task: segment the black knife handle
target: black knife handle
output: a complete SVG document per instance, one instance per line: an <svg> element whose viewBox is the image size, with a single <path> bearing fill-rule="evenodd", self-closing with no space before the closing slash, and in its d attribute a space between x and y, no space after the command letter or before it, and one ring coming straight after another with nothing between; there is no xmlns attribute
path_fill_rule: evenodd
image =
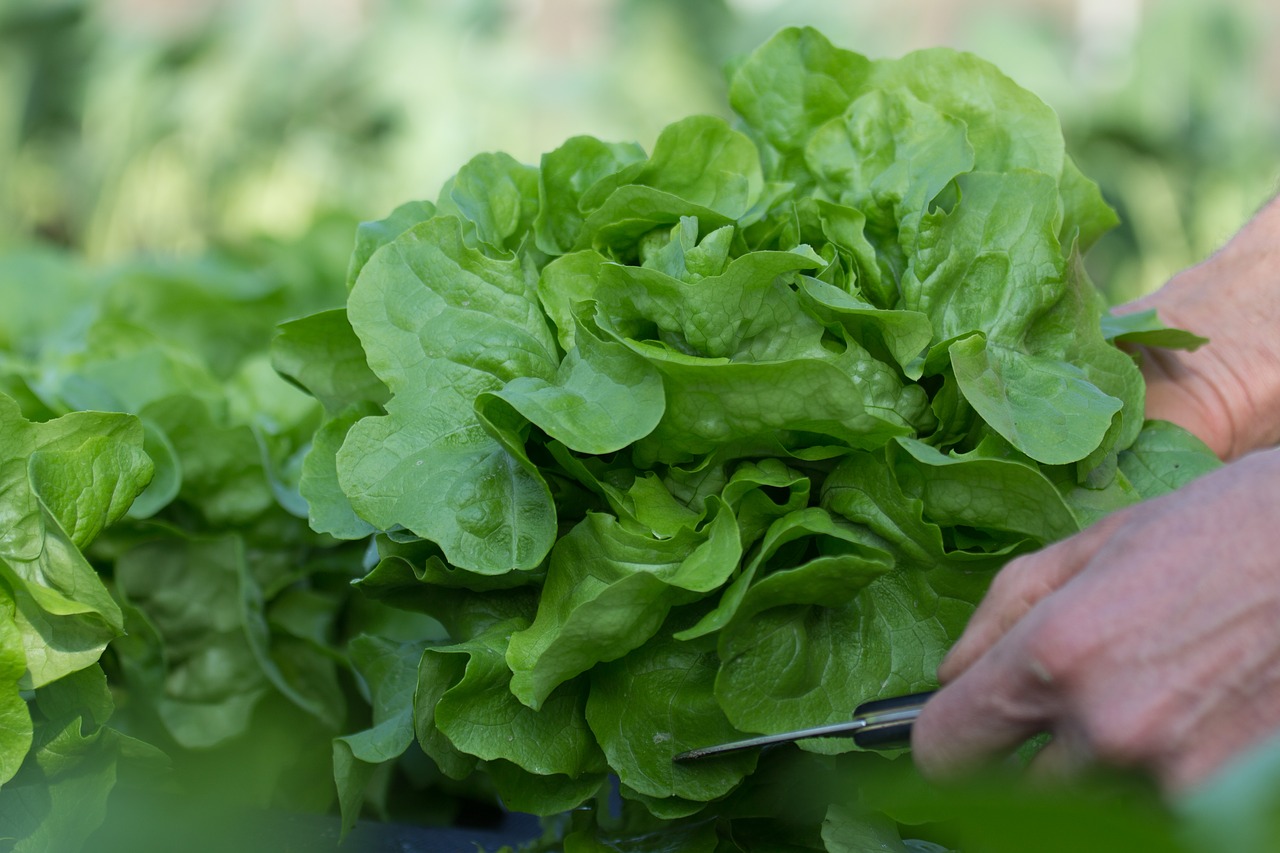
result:
<svg viewBox="0 0 1280 853"><path fill-rule="evenodd" d="M854 717L868 720L866 726L854 732L853 740L859 747L878 750L905 748L909 747L912 728L915 720L925 703L936 691L927 691L913 694L871 701L858 706Z"/></svg>

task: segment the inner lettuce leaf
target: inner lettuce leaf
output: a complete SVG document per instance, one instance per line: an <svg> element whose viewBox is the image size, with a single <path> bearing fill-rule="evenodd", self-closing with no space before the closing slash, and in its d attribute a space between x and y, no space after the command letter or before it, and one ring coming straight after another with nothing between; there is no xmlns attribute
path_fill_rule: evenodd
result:
<svg viewBox="0 0 1280 853"><path fill-rule="evenodd" d="M413 738L448 777L485 773L508 806L545 814L594 801L607 772L618 776L627 816L615 830L575 818L565 849L643 849L643 832L713 848L771 784L772 763L749 753L716 763L672 765L678 751L741 736L844 721L859 702L936 686L936 668L1004 562L1077 532L1110 512L1178 487L1218 464L1199 441L1170 424L1143 422L1144 383L1132 356L1115 344L1193 346L1201 341L1143 316L1108 318L1080 258L1116 217L1067 154L1056 115L982 59L940 48L876 62L833 46L815 29L786 29L734 67L727 90L736 121L694 115L663 130L652 149L577 136L529 167L501 154L480 154L432 202L410 203L358 232L346 309L300 318L281 329L273 363L326 407L299 481L315 530L374 543L357 586L370 599L438 619L446 638L384 648L398 665L394 707L377 712L373 729L339 742L339 781L349 817L375 764L405 749L411 701ZM837 810L826 831L810 826L811 847L848 850L851 837L898 837ZM857 751L849 741L812 741L803 749L826 754Z"/></svg>

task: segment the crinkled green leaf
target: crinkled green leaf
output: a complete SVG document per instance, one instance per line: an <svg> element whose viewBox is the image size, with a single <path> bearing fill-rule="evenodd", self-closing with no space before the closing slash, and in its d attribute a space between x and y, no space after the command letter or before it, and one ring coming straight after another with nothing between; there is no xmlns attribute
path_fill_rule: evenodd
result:
<svg viewBox="0 0 1280 853"><path fill-rule="evenodd" d="M649 158L633 180L634 184L645 186L710 209L730 219L741 217L752 205L761 192L763 182L758 152L750 139L732 128L723 119L707 116L694 116L672 123L660 133Z"/></svg>
<svg viewBox="0 0 1280 853"><path fill-rule="evenodd" d="M976 169L984 171L1035 170L1056 179L1062 173L1065 155L1061 127L1053 110L1032 93L1020 87L991 64L973 55L944 48L934 48L912 52L899 59L874 62L865 85L867 89L893 90L900 87L937 110L964 123L966 135L974 151Z"/></svg>
<svg viewBox="0 0 1280 853"><path fill-rule="evenodd" d="M1049 543L1078 532L1081 526L1050 481L1032 464L1012 459L1002 459L981 455L946 455L919 441L898 438L896 444L911 460L891 452L896 480L905 495L922 500L925 515L934 523L948 527L965 526L1028 536L1041 543Z"/></svg>
<svg viewBox="0 0 1280 853"><path fill-rule="evenodd" d="M704 229L713 230L733 224L735 217L707 206L652 187L633 184L628 184L615 189L603 204L591 211L584 222L582 234L575 249L594 248L611 254L625 257L637 251L635 247L636 242L656 228L674 225L685 218L696 218Z"/></svg>
<svg viewBox="0 0 1280 853"><path fill-rule="evenodd" d="M764 190L759 153L749 138L733 129L722 119L709 116L693 116L670 125L661 132L647 161L633 165L598 182L585 193L579 204L590 209L576 248L607 247L627 253L634 242L655 227L676 224L684 217L696 217L708 232L732 223L751 208Z"/></svg>
<svg viewBox="0 0 1280 853"><path fill-rule="evenodd" d="M921 356L932 340L933 328L927 316L923 312L906 310L884 310L847 293L836 287L811 277L802 280L800 292L805 303L814 314L825 322L839 325L866 349L877 345L912 378L917 378L922 364Z"/></svg>
<svg viewBox="0 0 1280 853"><path fill-rule="evenodd" d="M917 249L903 280L903 307L928 314L935 328L935 341L943 341L976 332L984 332L989 340L1008 346L1019 346L1031 325L1064 293L1065 264L1057 237L1058 197L1052 177L1019 170L1011 173L971 173L957 178L961 198L952 210L926 214L921 223Z"/></svg>
<svg viewBox="0 0 1280 853"><path fill-rule="evenodd" d="M751 54L736 70L731 81L729 100L735 111L779 151L790 153L802 148L810 133L826 121L843 113L861 90L872 65L863 56L834 47L818 30L806 27L784 29Z"/></svg>
<svg viewBox="0 0 1280 853"><path fill-rule="evenodd" d="M605 769L601 753L585 727L586 684L581 682L567 684L547 698L536 711L519 702L508 687L512 674L504 659L510 636L527 623L500 623L467 643L428 649L427 655L465 655L467 660L460 677L440 696L434 708L434 725L458 751L486 760L505 760L539 776L563 775L575 779L589 773L598 777Z"/></svg>
<svg viewBox="0 0 1280 853"><path fill-rule="evenodd" d="M208 747L238 736L246 730L251 712L270 686L245 632L243 596L244 543L235 534L201 540L175 537L141 544L121 555L116 564L116 580L122 596L147 622L129 632L145 639L150 633L161 657L158 668L145 668L143 655L134 652L135 684L148 693L166 727L179 743L188 747Z"/></svg>
<svg viewBox="0 0 1280 853"><path fill-rule="evenodd" d="M480 154L461 168L448 187L447 197L443 196L437 204L438 212L444 214L459 213L474 224L479 241L499 250L514 250L527 234L538 211L538 169L520 164L507 154Z"/></svg>
<svg viewBox="0 0 1280 853"><path fill-rule="evenodd" d="M145 519L153 516L176 499L181 490L182 476L181 462L176 449L165 432L149 420L143 419L143 451L154 465L154 475L146 487L130 505L127 516L132 519Z"/></svg>
<svg viewBox="0 0 1280 853"><path fill-rule="evenodd" d="M1168 493L1221 466L1220 462L1201 440L1177 425L1163 421L1147 421L1135 442L1119 454L1119 468L1143 499L1147 499Z"/></svg>
<svg viewBox="0 0 1280 853"><path fill-rule="evenodd" d="M35 702L46 721L62 724L74 719L80 720L84 730L95 730L106 724L115 709L115 705L105 672L100 665L93 665L63 677L46 685L35 692Z"/></svg>
<svg viewBox="0 0 1280 853"><path fill-rule="evenodd" d="M740 538L745 548L762 536L775 520L808 506L811 490L811 481L806 475L776 459L765 458L758 461L745 461L735 466L721 493L721 497L734 511L738 521Z"/></svg>
<svg viewBox="0 0 1280 853"><path fill-rule="evenodd" d="M949 349L956 379L965 398L992 428L1033 459L1048 464L1064 464L1086 458L1102 441L1123 402L1099 390L1080 367L1056 359L1033 356L975 335L953 344Z"/></svg>
<svg viewBox="0 0 1280 853"><path fill-rule="evenodd" d="M957 176L973 169L975 161L964 123L904 92L871 91L857 99L840 119L832 120L814 132L805 150L806 161L825 192L835 199L866 214L869 231L883 243L898 239L902 248L911 249L920 218L928 212L933 201Z"/></svg>
<svg viewBox="0 0 1280 853"><path fill-rule="evenodd" d="M22 634L12 617L12 602L0 598L3 607L0 611L0 786L8 782L18 770L32 744L33 736L32 719L25 700L20 693L20 684L27 669Z"/></svg>
<svg viewBox="0 0 1280 853"><path fill-rule="evenodd" d="M499 390L480 394L475 404L481 412L501 401L554 439L577 451L595 454L610 453L621 449L644 437L656 427L664 411L665 402L660 374L645 360L615 341L601 339L597 332L580 323L575 338L576 344L561 363L555 377L550 381L537 377L517 377Z"/></svg>
<svg viewBox="0 0 1280 853"><path fill-rule="evenodd" d="M858 545L866 544L865 540L839 524L823 509L815 506L796 510L777 519L769 528L751 560L725 590L716 607L702 617L697 624L676 634L677 639L687 640L706 635L725 627L735 618L766 563L774 558L780 550L798 540L809 539L812 544L822 537L841 540ZM875 567L882 566L882 561L875 559L880 554L871 554L872 559L850 566L849 580L859 588L878 573ZM794 564L778 567L792 572L796 571Z"/></svg>
<svg viewBox="0 0 1280 853"><path fill-rule="evenodd" d="M369 368L359 341L351 327L344 310L334 309L281 324L271 346L272 363L276 370L294 381L318 399L331 414L338 414L350 406L368 403L382 405L389 396L386 387Z"/></svg>
<svg viewBox="0 0 1280 853"><path fill-rule="evenodd" d="M883 573L849 600L828 607L821 604L780 604L733 623L720 634L719 653L723 662L716 679L716 696L734 726L743 731L771 733L847 720L854 707L866 700L936 687L936 669L944 653L959 636L983 584L979 578L941 566L928 573L900 570ZM835 750L849 749L848 744L836 744Z"/></svg>
<svg viewBox="0 0 1280 853"><path fill-rule="evenodd" d="M663 235L660 229L650 233L646 242L641 244L641 265L688 283L696 282L708 277L721 275L729 261L736 230L733 226L722 226L699 239L699 223L695 217L682 217L679 223L673 227L668 235Z"/></svg>
<svg viewBox="0 0 1280 853"><path fill-rule="evenodd" d="M690 749L738 739L743 736L730 725L712 693L719 662L713 650L665 637L656 637L619 660L595 668L591 676L591 692L586 711L591 730L622 783L647 797L708 801L725 795L754 768L756 756L749 752L705 762L675 762L672 757Z"/></svg>
<svg viewBox="0 0 1280 853"><path fill-rule="evenodd" d="M249 425L232 422L221 413L211 409L207 402L190 396L174 396L162 399L145 407L141 413L144 418L164 432L177 455L182 477L179 496L201 510L210 522L225 524L248 524L276 503L269 480L263 468L258 441Z"/></svg>
<svg viewBox="0 0 1280 853"><path fill-rule="evenodd" d="M422 654L421 645L414 643L397 644L376 637L360 636L353 640L350 647L353 663L369 687L372 710L372 725L367 729L333 740L334 777L338 790L342 816L342 831L344 835L352 828L359 815L367 784L375 766L398 758L413 741L413 694L417 684L417 667Z"/></svg>
<svg viewBox="0 0 1280 853"><path fill-rule="evenodd" d="M749 618L737 619L720 633L719 652L723 663L716 682L716 696L735 726L745 731L773 732L843 720L860 701L932 687L938 662L963 628L995 568L1006 558L1003 554L970 553L949 549L938 526L925 519L925 503L904 493L885 457L863 452L849 456L826 479L822 503L834 515L844 519L892 558L893 568L887 572L874 560L868 565L874 579L842 603L834 596L831 607L810 603L769 605L771 596L757 603L764 606ZM817 564L814 576L821 581L829 566Z"/></svg>
<svg viewBox="0 0 1280 853"><path fill-rule="evenodd" d="M539 207L534 226L538 248L549 254L562 255L572 250L578 242L585 216L580 206L582 195L599 181L618 172L624 167L645 160L645 154L638 144L607 144L590 136L572 137L558 148L542 157L539 175Z"/></svg>
<svg viewBox="0 0 1280 853"><path fill-rule="evenodd" d="M609 515L591 514L558 542L551 559L537 615L531 627L515 633L505 655L512 670L511 691L524 703L537 709L556 686L602 661L614 660L643 643L659 629L671 607L691 601L721 585L736 567L742 553L736 522L731 512L723 505L701 532L685 529L669 539L658 539L646 533L629 530Z"/></svg>
<svg viewBox="0 0 1280 853"><path fill-rule="evenodd" d="M555 345L519 262L493 260L463 245L457 221L444 217L416 227L373 255L352 292L348 314L367 351L370 366L394 393L385 416L366 418L353 426L337 456L339 481L359 516L382 530L400 526L439 543L452 562L467 569L495 573L535 567L549 551L554 534L554 513L547 487L535 468L514 457L485 430L473 409L476 396L518 376L554 378L557 363Z"/></svg>
<svg viewBox="0 0 1280 853"><path fill-rule="evenodd" d="M107 813L108 796L116 784L119 749L114 738L105 730L86 735L81 733L79 719L68 722L33 752L30 762L33 772L24 784L8 784L0 792L0 823L14 853L39 853L80 850L90 836L102 823Z"/></svg>
<svg viewBox="0 0 1280 853"><path fill-rule="evenodd" d="M598 291L601 286L604 266L610 263L606 257L590 249L562 255L544 267L537 285L538 298L547 317L554 325L559 343L562 349L567 352L573 349L578 321L577 316L579 303L596 301Z"/></svg>
<svg viewBox="0 0 1280 853"><path fill-rule="evenodd" d="M904 385L893 370L851 341L843 353L759 363L742 362L686 356L652 344L630 342L628 347L654 364L662 374L667 396L666 412L660 425L637 447L643 458L677 463L704 456L726 446L739 447L744 455L769 444L784 430L818 434L854 447L873 448L896 435L910 435L927 408L921 388Z"/></svg>
<svg viewBox="0 0 1280 853"><path fill-rule="evenodd" d="M0 460L0 571L8 585L14 606L14 620L22 636L30 685L37 687L94 663L108 643L124 629L121 611L78 548L94 537L105 525L122 516L150 478L153 466L142 450L142 429L136 418L124 415L76 413L43 423L27 423L12 400L0 397L0 432L7 457Z"/></svg>
<svg viewBox="0 0 1280 853"><path fill-rule="evenodd" d="M1081 252L1087 251L1104 234L1119 224L1120 220L1116 213L1105 201L1097 184L1082 174L1071 156L1067 155L1064 159L1062 174L1059 179L1059 188L1063 198L1063 222L1060 234L1060 241L1065 247L1077 243Z"/></svg>
<svg viewBox="0 0 1280 853"><path fill-rule="evenodd" d="M315 433L311 447L303 461L299 489L308 506L308 521L313 530L342 539L361 539L373 533L375 528L357 514L339 482L337 455L351 427L360 420L371 413L368 409L354 407L327 420Z"/></svg>
<svg viewBox="0 0 1280 853"><path fill-rule="evenodd" d="M273 635L272 626L268 623L264 591L249 562L249 555L241 552L235 562L239 592L239 610L244 635L259 667L273 687L290 702L326 727L336 729L342 725L346 708L334 661L319 649L286 635Z"/></svg>
<svg viewBox="0 0 1280 853"><path fill-rule="evenodd" d="M585 775L575 778L558 774L552 775L533 774L510 762L495 760L486 763L485 770L490 777L502 803L508 810L550 817L581 807L583 803L598 795L605 778L600 775Z"/></svg>
<svg viewBox="0 0 1280 853"><path fill-rule="evenodd" d="M78 547L88 543L108 524L120 518L151 478L153 467L143 451L143 429L135 417L91 412L73 413L41 424L26 421L14 400L0 396L0 443L4 455L0 459L0 559L33 560L39 558L43 534L38 503L43 502Z"/></svg>
<svg viewBox="0 0 1280 853"><path fill-rule="evenodd" d="M408 229L435 216L436 206L429 201L411 201L398 206L385 219L361 222L356 231L355 245L347 271L347 291L353 287L363 267L376 251L384 245L391 242Z"/></svg>
<svg viewBox="0 0 1280 853"><path fill-rule="evenodd" d="M610 326L624 332L656 325L656 339L676 352L692 356L758 362L819 355L822 326L805 311L789 284L789 274L817 266L814 256L801 252L757 252L750 253L731 262L725 272L690 283L651 269L613 264L602 267L598 300Z"/></svg>

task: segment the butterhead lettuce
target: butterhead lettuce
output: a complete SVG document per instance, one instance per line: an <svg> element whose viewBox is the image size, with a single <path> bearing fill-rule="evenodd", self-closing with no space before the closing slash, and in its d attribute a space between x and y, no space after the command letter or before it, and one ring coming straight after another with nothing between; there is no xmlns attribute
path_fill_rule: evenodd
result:
<svg viewBox="0 0 1280 853"><path fill-rule="evenodd" d="M591 799L609 772L629 803L655 818L758 817L756 756L677 766L671 756L715 741L842 721L860 701L934 687L936 666L1005 560L1074 533L1108 512L1171 489L1217 464L1197 439L1167 424L1143 424L1144 385L1135 362L1108 339L1161 328L1102 324L1104 308L1080 260L1116 217L1065 152L1059 123L1050 108L975 56L937 49L877 62L837 48L812 29L785 29L736 67L728 90L736 121L696 115L667 127L650 151L579 136L543 156L537 168L489 153L467 163L432 202L415 202L360 230L346 309L293 321L277 341L276 365L323 401L329 414L304 465L301 486L316 530L355 540L374 534L376 554L361 587L371 597L438 618L450 637L426 648L388 647L375 694L402 704L382 710L369 733L339 742L338 784L350 820L369 766L417 743L450 775L486 770L509 805L545 814ZM841 810L811 845L843 850ZM693 822L673 836L712 850L716 833ZM849 742L811 742L812 753L849 753ZM594 828L571 836L589 850ZM1186 343L1173 333L1144 341Z"/></svg>

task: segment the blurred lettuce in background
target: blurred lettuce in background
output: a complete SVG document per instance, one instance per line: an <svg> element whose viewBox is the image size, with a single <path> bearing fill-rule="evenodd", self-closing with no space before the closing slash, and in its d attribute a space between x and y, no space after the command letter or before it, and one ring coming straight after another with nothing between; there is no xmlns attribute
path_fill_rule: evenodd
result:
<svg viewBox="0 0 1280 853"><path fill-rule="evenodd" d="M481 150L505 150L530 162L574 133L651 144L661 126L691 112L723 112L723 66L785 24L815 24L836 41L874 57L939 43L975 51L1048 101L1062 116L1070 149L1119 211L1124 223L1093 254L1094 276L1116 301L1154 288L1175 271L1208 255L1274 191L1280 170L1280 10L1262 0L1040 0L1033 3L905 0L891 5L813 0L449 0L427 4L396 0L327 0L305 3L193 0L175 4L152 0L9 0L0 12L0 246L40 239L72 247L94 261L121 259L139 251L187 254L269 238L294 239L320 221L378 218L403 198L428 194L469 157Z"/></svg>

